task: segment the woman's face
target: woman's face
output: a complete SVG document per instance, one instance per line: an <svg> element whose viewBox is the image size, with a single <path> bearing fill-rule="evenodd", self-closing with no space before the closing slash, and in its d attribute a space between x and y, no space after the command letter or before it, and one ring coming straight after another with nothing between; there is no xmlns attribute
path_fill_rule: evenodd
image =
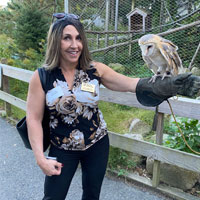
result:
<svg viewBox="0 0 200 200"><path fill-rule="evenodd" d="M76 64L78 64L78 61L82 51L83 47L83 46L80 35L76 28L72 25L67 25L63 30L63 32L61 40L61 63Z"/></svg>

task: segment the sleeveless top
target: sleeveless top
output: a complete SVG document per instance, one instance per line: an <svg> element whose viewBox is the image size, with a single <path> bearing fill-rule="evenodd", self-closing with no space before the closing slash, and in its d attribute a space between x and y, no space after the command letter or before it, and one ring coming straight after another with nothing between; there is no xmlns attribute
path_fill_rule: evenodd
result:
<svg viewBox="0 0 200 200"><path fill-rule="evenodd" d="M100 77L96 69L92 65L88 70L84 71L80 69L76 69L75 75L72 89L70 90L61 69L57 67L52 70L45 70L46 76L45 92L46 94L46 105L48 108L50 116L50 139L52 144L57 147L61 149L68 150L85 150L102 138L107 134L107 127L102 114L98 107L99 95Z"/></svg>

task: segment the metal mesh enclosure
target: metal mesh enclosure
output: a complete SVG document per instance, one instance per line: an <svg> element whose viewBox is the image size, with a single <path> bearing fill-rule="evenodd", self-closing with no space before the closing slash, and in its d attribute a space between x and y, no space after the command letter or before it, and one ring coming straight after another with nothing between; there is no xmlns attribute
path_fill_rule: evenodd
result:
<svg viewBox="0 0 200 200"><path fill-rule="evenodd" d="M200 0L115 0L71 0L69 3L69 8L70 12L80 15L86 31L90 50L94 60L103 62L119 72L131 76L137 76L144 77L151 74L145 65L141 55L141 52L137 41L142 35L150 33L159 34L163 37L171 41L179 47L178 53L182 60L184 67L190 69L194 67L200 67L200 52L199 48L200 36Z"/></svg>

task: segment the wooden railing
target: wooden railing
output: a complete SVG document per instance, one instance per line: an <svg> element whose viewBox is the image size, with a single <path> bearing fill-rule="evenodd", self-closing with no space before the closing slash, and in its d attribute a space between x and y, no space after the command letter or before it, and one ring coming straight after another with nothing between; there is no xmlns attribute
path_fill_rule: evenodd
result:
<svg viewBox="0 0 200 200"><path fill-rule="evenodd" d="M118 148L140 155L142 155L146 157L150 157L154 159L153 178L149 186L157 187L159 186L160 164L162 162L177 166L186 169L196 172L200 173L200 156L183 152L165 147L161 146L163 139L163 134L164 114L171 114L170 108L167 102L163 102L158 109L158 120L156 134L156 144L151 143L135 139L131 139L122 135L117 133L109 132L110 142L111 145ZM4 64L0 64L0 84L1 88L0 93L0 99L8 103L5 111L10 112L9 103L25 111L26 109L26 102L10 94L9 93L8 78L14 78L28 83L33 73L32 71L22 69L10 66ZM169 100L172 106L175 115L185 117L196 119L200 120L200 101L184 98L179 97L178 99L171 98ZM135 94L129 93L125 93L112 91L105 88L100 88L100 100L106 101L129 106L150 110L155 110L155 107L146 107L141 105L137 100Z"/></svg>

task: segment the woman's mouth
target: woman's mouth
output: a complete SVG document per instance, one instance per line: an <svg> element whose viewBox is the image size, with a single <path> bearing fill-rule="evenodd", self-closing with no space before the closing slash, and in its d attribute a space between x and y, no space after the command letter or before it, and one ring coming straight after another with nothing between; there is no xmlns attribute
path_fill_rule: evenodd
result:
<svg viewBox="0 0 200 200"><path fill-rule="evenodd" d="M78 51L67 51L68 54L69 52L69 54L74 56L78 54Z"/></svg>

